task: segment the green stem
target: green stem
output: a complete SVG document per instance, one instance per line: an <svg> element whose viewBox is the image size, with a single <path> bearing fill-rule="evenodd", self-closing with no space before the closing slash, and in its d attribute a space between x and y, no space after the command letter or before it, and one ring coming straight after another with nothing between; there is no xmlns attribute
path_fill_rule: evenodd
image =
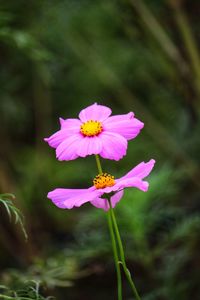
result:
<svg viewBox="0 0 200 300"><path fill-rule="evenodd" d="M124 251L123 246L120 235L117 223L115 216L114 211L111 204L110 200L108 200L109 202L110 208L110 212L114 228L116 237L118 243L120 255L122 261L122 265L124 270L124 272L130 285L137 300L141 300L141 299L138 293L135 285L131 276L130 272L127 267L126 264Z"/></svg>
<svg viewBox="0 0 200 300"><path fill-rule="evenodd" d="M99 174L103 173L100 160L98 153L97 155L95 155L96 162Z"/></svg>
<svg viewBox="0 0 200 300"><path fill-rule="evenodd" d="M110 232L111 239L113 251L115 264L117 276L118 294L118 300L122 300L122 287L121 276L121 272L120 268L119 259L117 251L117 247L115 239L115 237L112 224L112 220L110 212L110 209L108 212L108 224Z"/></svg>
<svg viewBox="0 0 200 300"><path fill-rule="evenodd" d="M121 281L120 264L119 266L120 262L123 266L124 272L131 287L135 296L136 300L141 300L141 299L138 293L132 278L130 272L127 267L126 264L123 246L120 235L118 227L115 216L114 211L111 204L111 200L109 198L108 200L110 208L108 212L108 222L111 238L113 250L116 269L117 274L118 290L118 300L122 300L122 288ZM95 157L97 165L98 170L100 174L103 173L99 156L95 154ZM117 240L121 259L121 263L119 259L116 240Z"/></svg>
<svg viewBox="0 0 200 300"><path fill-rule="evenodd" d="M118 255L117 246L115 238L115 236L113 228L112 219L111 214L109 209L108 214L108 223L111 239L113 251L115 264L117 276L118 295L118 300L122 300L122 283L121 276L120 263ZM97 165L98 170L100 174L103 173L99 156L97 155L95 155L95 157Z"/></svg>

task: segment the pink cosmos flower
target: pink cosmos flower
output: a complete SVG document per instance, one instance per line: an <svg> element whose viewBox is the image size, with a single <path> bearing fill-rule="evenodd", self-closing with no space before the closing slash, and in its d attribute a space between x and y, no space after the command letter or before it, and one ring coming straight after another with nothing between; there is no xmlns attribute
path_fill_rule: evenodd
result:
<svg viewBox="0 0 200 300"><path fill-rule="evenodd" d="M93 182L93 186L87 189L70 189L58 188L48 193L48 198L51 199L54 204L60 208L65 209L70 209L74 207L79 207L85 203L89 202L96 207L104 209L106 212L109 208L109 204L106 198L111 196L111 203L113 208L119 202L122 197L124 192L124 188L135 187L145 192L147 191L149 186L148 182L141 180L149 175L155 164L155 160L151 159L148 163L142 162L134 168L124 176L118 179L114 179L114 177L109 174L105 173L100 174L94 178Z"/></svg>
<svg viewBox="0 0 200 300"><path fill-rule="evenodd" d="M119 160L126 154L127 146L127 140L131 140L137 136L144 125L143 123L134 117L134 113L132 112L122 115L110 116L112 112L110 108L94 103L94 104L82 110L79 114L79 119L65 119L60 118L61 129L48 138L43 139L52 147L56 149L56 158L61 161L73 160L79 157L85 157L88 155L98 154L104 158L114 160Z"/></svg>

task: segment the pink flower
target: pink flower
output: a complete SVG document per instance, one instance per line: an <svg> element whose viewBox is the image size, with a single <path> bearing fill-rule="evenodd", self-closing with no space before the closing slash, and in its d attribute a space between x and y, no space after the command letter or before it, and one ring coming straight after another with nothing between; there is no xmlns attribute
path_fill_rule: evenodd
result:
<svg viewBox="0 0 200 300"><path fill-rule="evenodd" d="M134 113L132 112L122 115L110 116L112 112L110 108L94 103L94 104L82 110L79 115L79 119L65 119L60 118L61 129L48 138L44 139L51 147L56 148L56 156L59 161L67 160L73 160L79 157L85 157L88 155L98 154L104 158L114 160L119 160L126 154L127 146L127 141L136 137L144 125L143 123L134 117Z"/></svg>
<svg viewBox="0 0 200 300"><path fill-rule="evenodd" d="M134 168L124 176L118 179L114 179L114 177L106 173L100 174L96 176L93 182L94 184L93 186L87 189L69 189L59 188L52 191L48 193L48 198L51 199L54 204L60 208L65 209L70 209L74 207L79 207L85 203L89 202L98 208L103 208L106 212L109 208L109 204L106 198L111 196L111 202L113 208L119 202L123 195L124 189L130 187L135 187L145 192L147 191L149 186L148 182L141 180L149 175L155 164L155 160L151 159L148 163L142 162Z"/></svg>

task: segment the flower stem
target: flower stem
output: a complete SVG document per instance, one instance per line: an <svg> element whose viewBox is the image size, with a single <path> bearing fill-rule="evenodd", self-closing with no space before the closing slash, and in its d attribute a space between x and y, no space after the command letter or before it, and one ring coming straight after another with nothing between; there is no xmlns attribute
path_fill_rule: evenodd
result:
<svg viewBox="0 0 200 300"><path fill-rule="evenodd" d="M117 246L115 238L115 236L113 228L112 219L110 210L109 209L107 216L108 214L108 223L111 239L113 251L115 264L117 277L118 295L118 300L122 300L122 283L121 276L120 263L118 255ZM98 170L100 174L103 173L101 164L100 159L98 155L95 155L95 157L97 165Z"/></svg>
<svg viewBox="0 0 200 300"><path fill-rule="evenodd" d="M110 208L108 212L108 222L110 233L112 244L113 250L116 269L118 286L118 300L122 300L122 290L120 266L119 264L122 264L124 271L125 274L134 294L136 300L141 300L141 299L138 293L132 278L130 272L127 267L126 264L125 256L123 246L118 227L113 208L110 199L108 199L109 204ZM99 173L103 173L99 156L95 155L97 166ZM117 243L119 243L118 244L121 261L119 261L119 259L117 247Z"/></svg>
<svg viewBox="0 0 200 300"><path fill-rule="evenodd" d="M99 174L103 173L100 160L98 153L97 155L95 155L96 162Z"/></svg>
<svg viewBox="0 0 200 300"><path fill-rule="evenodd" d="M107 216L108 214L108 224L110 232L111 239L113 251L115 263L116 271L117 275L118 293L118 300L122 300L122 287L121 276L121 272L120 268L119 259L117 251L117 247L115 239L114 231L113 230L112 221L110 211L109 209Z"/></svg>
<svg viewBox="0 0 200 300"><path fill-rule="evenodd" d="M132 278L130 272L127 267L126 264L124 252L123 246L120 235L117 223L115 216L114 211L111 204L110 200L108 200L110 205L110 213L112 220L113 225L114 227L115 233L119 248L120 255L124 272L131 287L135 296L136 300L141 300L141 299L138 293Z"/></svg>

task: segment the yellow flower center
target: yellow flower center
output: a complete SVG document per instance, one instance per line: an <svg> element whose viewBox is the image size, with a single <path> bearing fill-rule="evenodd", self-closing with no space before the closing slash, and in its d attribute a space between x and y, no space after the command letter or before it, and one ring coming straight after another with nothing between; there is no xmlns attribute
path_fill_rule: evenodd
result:
<svg viewBox="0 0 200 300"><path fill-rule="evenodd" d="M111 175L107 173L102 173L98 175L94 178L93 183L96 188L99 189L113 186L115 183L114 176Z"/></svg>
<svg viewBox="0 0 200 300"><path fill-rule="evenodd" d="M80 128L80 132L85 136L91 137L92 136L96 136L102 132L103 128L102 124L100 123L102 122L90 120L82 124Z"/></svg>

